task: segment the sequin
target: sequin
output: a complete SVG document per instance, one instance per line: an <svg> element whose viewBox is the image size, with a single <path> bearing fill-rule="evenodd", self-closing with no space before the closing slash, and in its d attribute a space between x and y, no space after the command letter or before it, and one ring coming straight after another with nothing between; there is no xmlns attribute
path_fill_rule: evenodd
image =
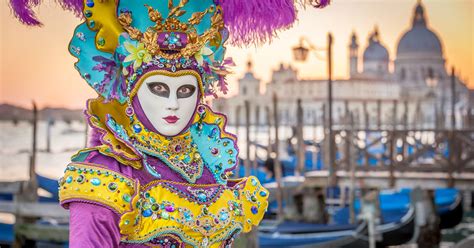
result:
<svg viewBox="0 0 474 248"><path fill-rule="evenodd" d="M73 177L72 176L68 176L66 179L66 183L68 183L68 184L72 182L73 181Z"/></svg>

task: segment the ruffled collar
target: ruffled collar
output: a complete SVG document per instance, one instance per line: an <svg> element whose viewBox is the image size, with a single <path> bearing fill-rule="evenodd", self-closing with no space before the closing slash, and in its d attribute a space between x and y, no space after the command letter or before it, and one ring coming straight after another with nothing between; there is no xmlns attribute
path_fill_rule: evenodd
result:
<svg viewBox="0 0 474 248"><path fill-rule="evenodd" d="M113 157L123 164L130 166L136 169L145 169L158 179L162 175L147 163L147 157L152 156L160 159L171 169L179 174L190 183L195 183L202 175L205 166L213 175L217 183L224 184L227 180L227 174L236 167L238 157L237 138L232 134L225 132L226 119L224 115L213 112L207 105L199 104L197 110L189 127L179 135L171 137L167 137L150 130L134 115L126 116L126 105L114 100L106 102L101 96L97 98L89 100L85 113L91 127L100 133L100 144L86 150L95 149L105 155Z"/></svg>

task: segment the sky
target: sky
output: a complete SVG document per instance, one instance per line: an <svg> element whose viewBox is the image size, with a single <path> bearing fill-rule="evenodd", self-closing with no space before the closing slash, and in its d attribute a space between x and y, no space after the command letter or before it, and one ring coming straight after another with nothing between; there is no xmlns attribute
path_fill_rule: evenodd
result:
<svg viewBox="0 0 474 248"><path fill-rule="evenodd" d="M334 68L333 74L337 80L348 78L348 47L351 33L355 32L358 38L360 48L359 57L367 45L370 32L377 26L382 42L388 49L391 61L395 59L397 44L403 33L410 29L413 10L417 0L333 0L330 6L321 10L310 8L300 9L298 14L299 20L289 29L279 32L277 37L269 44L257 47L253 46L245 48L227 46L227 55L232 57L237 65L234 69L234 74L228 78L231 91L229 95L236 94L237 80L245 73L247 61L252 60L254 74L265 83L271 81L271 74L281 63L290 64L298 70L300 79L326 78L326 62L314 56L303 63L293 61L291 48L297 45L301 36L305 37L318 47L326 47L328 31L332 33L334 38L333 58ZM81 78L73 65L75 60L66 49L74 29L82 21L69 12L63 11L52 1L47 1L36 10L44 26L40 28L24 26L12 17L6 0L0 2L0 103L7 103L29 107L33 99L41 107L53 107L84 108L86 99L96 97L96 93ZM468 82L469 88L474 88L474 0L422 0L428 20L428 25L441 39L447 68L455 67L459 75Z"/></svg>

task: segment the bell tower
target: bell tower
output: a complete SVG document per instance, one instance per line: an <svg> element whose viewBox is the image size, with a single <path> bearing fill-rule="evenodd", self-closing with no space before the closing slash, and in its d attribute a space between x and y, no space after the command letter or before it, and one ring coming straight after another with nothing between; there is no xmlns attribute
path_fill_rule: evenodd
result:
<svg viewBox="0 0 474 248"><path fill-rule="evenodd" d="M354 31L351 36L351 41L349 47L349 70L350 78L356 77L354 76L358 74L358 50L359 46L357 41L357 37Z"/></svg>

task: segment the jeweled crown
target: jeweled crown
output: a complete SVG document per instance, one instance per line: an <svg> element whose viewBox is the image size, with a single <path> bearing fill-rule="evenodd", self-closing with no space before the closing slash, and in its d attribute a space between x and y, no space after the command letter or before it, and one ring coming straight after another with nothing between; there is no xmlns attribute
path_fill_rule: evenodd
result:
<svg viewBox="0 0 474 248"><path fill-rule="evenodd" d="M133 21L131 12L127 11L123 11L118 18L119 23L130 36L130 38L143 43L146 49L150 54L159 56L168 59L175 59L181 57L190 57L199 52L205 44L209 43L218 45L223 41L219 31L224 28L224 23L220 6L216 5L212 5L204 11L193 13L189 19L184 23L177 18L183 16L186 12L185 7L189 0L181 0L178 5L174 6L172 0L168 0L168 6L169 12L165 19L160 11L154 9L148 5L144 5L148 10L149 19L156 25L148 27L146 31L142 32L137 28L132 26ZM195 27L202 22L204 16L209 13L212 14L210 28L200 35L198 33Z"/></svg>

